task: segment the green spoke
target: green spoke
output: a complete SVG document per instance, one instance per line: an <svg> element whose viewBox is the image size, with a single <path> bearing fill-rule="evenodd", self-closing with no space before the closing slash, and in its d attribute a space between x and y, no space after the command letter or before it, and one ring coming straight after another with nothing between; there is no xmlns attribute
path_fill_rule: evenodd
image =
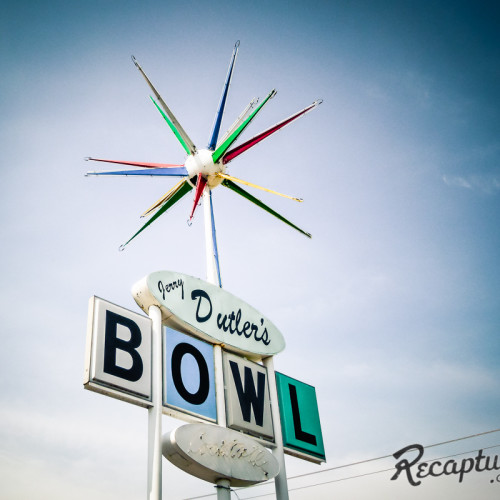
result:
<svg viewBox="0 0 500 500"><path fill-rule="evenodd" d="M188 155L190 155L191 151L189 147L173 123L163 111L153 98L150 95L150 98L169 126L172 131L179 141Z"/></svg>
<svg viewBox="0 0 500 500"><path fill-rule="evenodd" d="M270 99L275 96L277 92L274 88L267 96L247 118L243 122L214 152L212 155L212 157L215 164L224 154L227 150L236 140L257 114Z"/></svg>
<svg viewBox="0 0 500 500"><path fill-rule="evenodd" d="M295 229L303 234L311 239L311 234L303 230L288 220L266 205L260 200L255 197L243 189L233 182L227 179L222 180L222 185L234 191L245 198L258 206L277 218Z"/></svg>
<svg viewBox="0 0 500 500"><path fill-rule="evenodd" d="M188 149L188 154L193 154L196 152L196 148L194 144L169 108L164 101L143 70L134 56L131 56L133 62L146 81L152 91L158 100L166 114L169 118L177 131L179 133Z"/></svg>
<svg viewBox="0 0 500 500"><path fill-rule="evenodd" d="M145 229L163 214L171 207L176 203L185 195L190 191L191 191L192 187L186 180L181 188L170 197L165 203L134 235L125 243L120 246L121 251L137 236Z"/></svg>

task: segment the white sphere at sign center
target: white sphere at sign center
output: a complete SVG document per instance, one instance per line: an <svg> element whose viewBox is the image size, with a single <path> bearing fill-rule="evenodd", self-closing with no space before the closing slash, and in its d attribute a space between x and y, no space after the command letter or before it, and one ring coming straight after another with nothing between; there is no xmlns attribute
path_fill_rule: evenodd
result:
<svg viewBox="0 0 500 500"><path fill-rule="evenodd" d="M212 157L213 152L207 149L202 149L197 151L194 155L190 155L184 163L188 173L188 178L191 184L196 184L195 178L201 173L203 177L207 179L207 183L210 188L214 188L224 180L214 174L225 171L225 167L221 161L214 164Z"/></svg>

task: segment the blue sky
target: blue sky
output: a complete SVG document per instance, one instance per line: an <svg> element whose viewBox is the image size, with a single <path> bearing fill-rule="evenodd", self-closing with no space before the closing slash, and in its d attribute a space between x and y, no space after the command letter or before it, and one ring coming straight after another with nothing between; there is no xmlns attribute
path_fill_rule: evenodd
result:
<svg viewBox="0 0 500 500"><path fill-rule="evenodd" d="M315 111L238 158L229 168L231 175L304 198L303 205L259 192L254 194L314 235L311 241L225 189L213 191L224 287L267 315L285 335L288 349L275 360L276 369L316 387L329 467L393 453L411 443L431 444L498 428L500 235L499 7L493 2L275 2L271 3L119 1L4 2L0 19L2 184L2 336L0 398L0 493L4 498L119 498L124 500L146 495L146 410L82 390L88 298L93 294L137 311L129 288L146 274L165 268L204 278L203 218L199 214L190 228L185 224L191 204L186 199L155 223L123 252L117 250L140 226L139 215L174 183L157 179L85 178L87 156L182 164L183 151L149 100L149 90L130 60L134 54L197 145L206 146L234 41L241 42L223 127L227 127L251 99L277 88L278 93L247 130L246 139L321 97L325 102ZM454 477L432 478L416 489L386 473L293 492L290 498L457 498L497 498L500 484L491 484L489 473L469 474L460 485ZM210 485L189 477L164 462L164 496L179 499L213 492ZM430 450L434 458L500 444L498 433ZM289 476L322 468L290 458L286 467ZM342 471L317 474L302 485L344 477ZM349 468L349 476L379 469L374 468ZM182 422L164 418L165 431ZM379 470L395 466L391 458L380 463ZM238 494L243 499L269 489Z"/></svg>

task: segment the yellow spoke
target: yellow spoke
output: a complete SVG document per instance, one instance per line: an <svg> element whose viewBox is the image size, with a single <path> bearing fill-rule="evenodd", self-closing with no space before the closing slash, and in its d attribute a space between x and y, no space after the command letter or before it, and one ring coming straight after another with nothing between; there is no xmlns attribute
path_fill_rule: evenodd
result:
<svg viewBox="0 0 500 500"><path fill-rule="evenodd" d="M303 199L301 198L294 197L284 194L278 192L243 180L224 174L220 173L216 173L215 175L222 178L235 182L243 184L252 187L274 194L293 200L299 202L303 202Z"/></svg>
<svg viewBox="0 0 500 500"><path fill-rule="evenodd" d="M174 195L175 193L181 186L185 181L186 183L185 179L183 179L180 181L175 185L162 197L149 208L140 216L144 217L152 212Z"/></svg>

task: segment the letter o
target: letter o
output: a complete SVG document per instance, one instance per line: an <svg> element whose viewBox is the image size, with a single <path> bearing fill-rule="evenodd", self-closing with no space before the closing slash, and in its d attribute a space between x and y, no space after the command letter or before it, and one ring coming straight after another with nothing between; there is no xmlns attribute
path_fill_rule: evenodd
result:
<svg viewBox="0 0 500 500"><path fill-rule="evenodd" d="M496 477L496 481L499 482L500 482L500 474Z"/></svg>
<svg viewBox="0 0 500 500"><path fill-rule="evenodd" d="M209 384L209 373L207 364L202 354L195 347L190 344L181 342L173 349L171 361L173 383L180 396L186 401L194 405L199 405L204 403L208 396L210 387ZM198 389L194 394L187 390L182 379L181 367L183 356L189 353L196 361L199 371L199 379L200 381Z"/></svg>

